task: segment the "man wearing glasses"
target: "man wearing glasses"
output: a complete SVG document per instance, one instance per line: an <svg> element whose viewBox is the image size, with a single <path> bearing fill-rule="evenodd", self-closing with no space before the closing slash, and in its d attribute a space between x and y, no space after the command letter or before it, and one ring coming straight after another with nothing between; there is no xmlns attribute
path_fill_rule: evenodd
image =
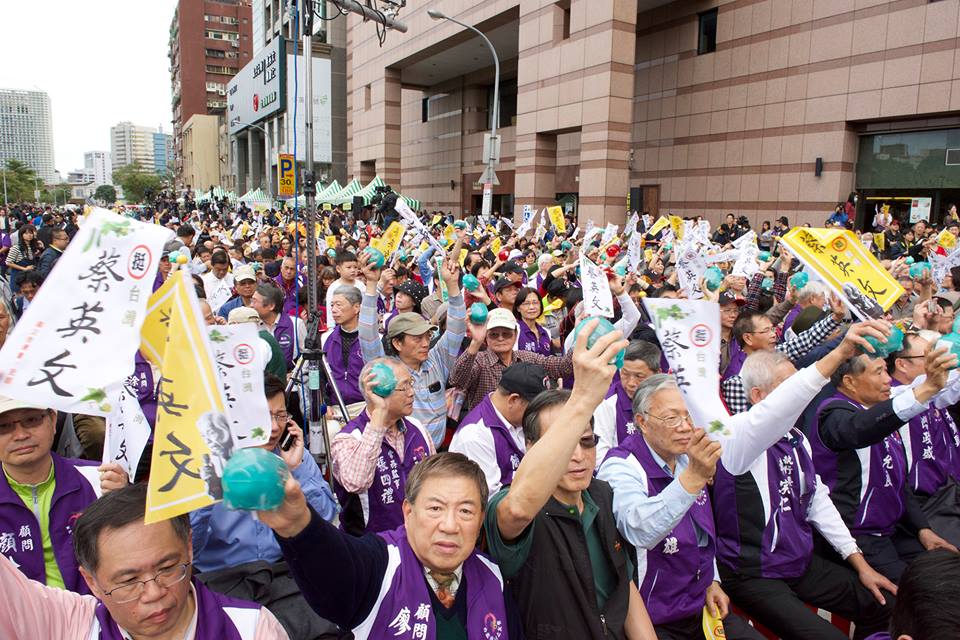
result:
<svg viewBox="0 0 960 640"><path fill-rule="evenodd" d="M655 640L654 630L634 583L627 545L616 529L611 488L606 482L595 479L597 435L593 432L592 415L605 395L616 370L610 363L618 351L628 344L616 330L598 339L591 350L586 348L587 339L599 322L592 319L578 335L574 350L574 389L545 391L532 400L523 415L523 429L527 451L513 477L512 485L491 497L484 522L488 546L504 577L510 580L521 611L527 637Z"/></svg>
<svg viewBox="0 0 960 640"><path fill-rule="evenodd" d="M64 640L127 640L133 638L172 638L188 640L218 640L228 638L244 640L286 640L289 636L269 611L254 603L238 600L215 593L195 578L190 579L192 559L191 529L186 515L150 525L143 524L147 488L145 483L137 483L110 493L86 508L74 525L73 547L83 578L93 595L82 595L52 588L28 579L5 558L0 559L0 590L5 596L0 603L0 636L7 640L33 640L41 638Z"/></svg>
<svg viewBox="0 0 960 640"><path fill-rule="evenodd" d="M56 428L56 411L37 407L6 397L0 397L0 461L4 473L0 481L0 554L6 557L27 577L47 585L82 593L90 593L80 576L72 548L72 519L98 497L100 490L96 463L64 458L52 452Z"/></svg>
<svg viewBox="0 0 960 640"><path fill-rule="evenodd" d="M609 452L597 475L611 484L614 492L613 506L620 532L637 550L639 588L661 640L685 640L702 638L703 608L724 619L726 638L762 639L738 616L729 615L729 599L721 587L717 564L717 529L706 485L715 477L718 461L734 477L748 471L756 459L791 429L807 405L812 401L852 349L846 342L842 351L838 349L816 363L788 377L764 399L745 412L730 417L710 433L694 425L674 376L660 374L649 377L640 385L633 397L634 419L640 433L621 442L620 446ZM884 340L886 334L877 327L857 330ZM858 345L866 344L858 332L848 338Z"/></svg>
<svg viewBox="0 0 960 640"><path fill-rule="evenodd" d="M332 472L338 497L342 506L341 525L345 531L358 536L368 532L376 533L395 529L403 524L402 504L404 499L406 478L415 465L435 453L434 443L425 427L412 416L414 407L414 381L408 367L396 358L383 357L368 362L360 372L361 391L367 406L358 417L348 423L334 438L331 445ZM379 387L379 374L373 371L374 365L387 365L395 376L395 387L384 397L373 390L388 391Z"/></svg>

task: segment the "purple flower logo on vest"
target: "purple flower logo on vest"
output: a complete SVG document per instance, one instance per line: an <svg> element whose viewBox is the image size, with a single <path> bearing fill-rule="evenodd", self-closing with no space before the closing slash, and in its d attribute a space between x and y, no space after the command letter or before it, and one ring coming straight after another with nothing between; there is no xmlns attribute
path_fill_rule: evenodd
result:
<svg viewBox="0 0 960 640"><path fill-rule="evenodd" d="M424 446L420 445L415 448L413 452L414 458L418 463L426 459L427 455L427 452Z"/></svg>
<svg viewBox="0 0 960 640"><path fill-rule="evenodd" d="M491 612L485 615L483 623L483 629L485 640L499 640L502 636L502 622L496 618L497 617Z"/></svg>

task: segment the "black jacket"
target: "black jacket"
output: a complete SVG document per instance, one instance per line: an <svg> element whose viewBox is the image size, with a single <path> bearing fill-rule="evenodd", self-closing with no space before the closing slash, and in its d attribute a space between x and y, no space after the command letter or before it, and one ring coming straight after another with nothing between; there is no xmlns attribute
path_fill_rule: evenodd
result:
<svg viewBox="0 0 960 640"><path fill-rule="evenodd" d="M610 565L618 577L617 587L610 596L603 611L598 610L592 570L583 529L578 517L568 513L567 508L552 497L534 520L533 540L529 555L519 574L509 581L522 613L526 637L541 640L576 640L626 638L624 629L629 603L628 546L617 530L612 508L612 490L606 482L594 479L587 490L600 510L593 525L599 528Z"/></svg>

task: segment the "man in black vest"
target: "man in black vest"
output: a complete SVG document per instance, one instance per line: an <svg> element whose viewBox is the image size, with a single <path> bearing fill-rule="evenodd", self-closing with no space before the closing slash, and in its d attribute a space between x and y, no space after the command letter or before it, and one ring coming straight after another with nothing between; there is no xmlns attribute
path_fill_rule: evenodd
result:
<svg viewBox="0 0 960 640"><path fill-rule="evenodd" d="M616 368L609 364L619 350L628 345L618 330L599 338L591 350L586 349L587 338L598 325L594 319L579 333L574 352L575 381L573 391L546 391L533 399L524 414L523 427L528 451L515 473L512 486L493 496L488 507L485 526L491 554L512 586L523 614L526 635L531 638L582 639L622 638L652 640L657 637L634 583L626 543L619 535L612 509L612 491L607 483L594 479L597 438L593 432L592 415L606 394Z"/></svg>

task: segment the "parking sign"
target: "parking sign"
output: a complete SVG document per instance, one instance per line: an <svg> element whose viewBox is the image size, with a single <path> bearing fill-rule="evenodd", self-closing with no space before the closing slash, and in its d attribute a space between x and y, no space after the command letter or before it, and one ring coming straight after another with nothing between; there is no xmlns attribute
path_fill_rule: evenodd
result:
<svg viewBox="0 0 960 640"><path fill-rule="evenodd" d="M296 166L293 154L278 154L278 196L281 198L290 198L296 196Z"/></svg>

